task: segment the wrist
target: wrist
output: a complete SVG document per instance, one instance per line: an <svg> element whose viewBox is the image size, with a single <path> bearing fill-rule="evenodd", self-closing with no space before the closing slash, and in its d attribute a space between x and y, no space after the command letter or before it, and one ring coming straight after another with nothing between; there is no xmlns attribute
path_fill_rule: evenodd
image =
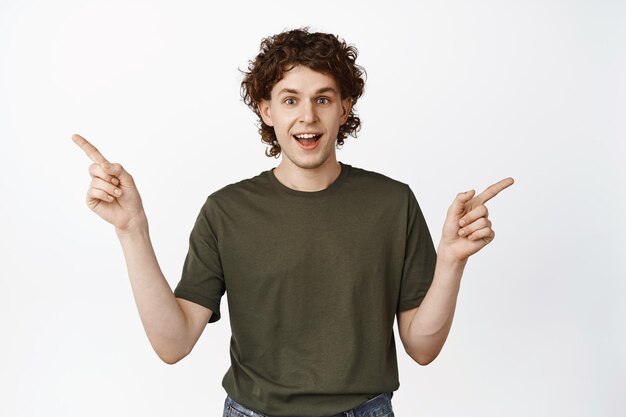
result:
<svg viewBox="0 0 626 417"><path fill-rule="evenodd" d="M463 267L466 265L468 258L460 258L454 254L454 252L449 248L447 246L440 243L437 250L437 262L450 266L455 267Z"/></svg>
<svg viewBox="0 0 626 417"><path fill-rule="evenodd" d="M136 217L130 220L125 227L121 228L119 227L115 227L115 231L119 238L142 235L149 235L149 228L147 219L146 215L142 213Z"/></svg>

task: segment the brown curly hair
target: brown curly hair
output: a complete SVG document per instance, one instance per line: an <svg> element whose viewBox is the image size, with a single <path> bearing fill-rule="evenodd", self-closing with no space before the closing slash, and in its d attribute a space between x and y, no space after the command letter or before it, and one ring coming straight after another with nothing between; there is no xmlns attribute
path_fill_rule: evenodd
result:
<svg viewBox="0 0 626 417"><path fill-rule="evenodd" d="M262 141L270 146L266 151L267 156L277 157L282 153L273 128L263 122L258 106L262 99L270 100L272 87L281 80L285 72L298 65L302 65L334 77L339 87L342 100L348 97L352 98L352 106L347 121L339 128L336 147L342 146L347 135L356 136L361 124L360 119L355 113L355 105L358 99L363 93L366 74L365 69L355 63L358 53L357 49L335 35L320 32L310 33L308 26L280 33L262 40L259 53L254 60L249 60L248 71L242 71L244 78L241 84L241 96L243 100L259 118L259 131Z"/></svg>

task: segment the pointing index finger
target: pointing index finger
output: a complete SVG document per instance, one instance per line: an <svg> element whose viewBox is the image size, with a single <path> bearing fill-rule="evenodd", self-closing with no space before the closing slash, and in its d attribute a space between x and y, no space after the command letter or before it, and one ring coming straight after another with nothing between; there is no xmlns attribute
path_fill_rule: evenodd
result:
<svg viewBox="0 0 626 417"><path fill-rule="evenodd" d="M108 162L106 158L97 150L98 149L79 134L72 135L72 139L87 155L93 162L99 163Z"/></svg>
<svg viewBox="0 0 626 417"><path fill-rule="evenodd" d="M500 192L514 183L514 179L512 177L508 177L496 183L491 185L476 197L483 204L489 200L494 197Z"/></svg>

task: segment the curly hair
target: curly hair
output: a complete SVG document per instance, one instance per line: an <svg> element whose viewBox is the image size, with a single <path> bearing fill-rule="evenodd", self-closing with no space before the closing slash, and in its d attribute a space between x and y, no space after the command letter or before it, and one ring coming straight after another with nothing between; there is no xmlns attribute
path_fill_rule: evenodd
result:
<svg viewBox="0 0 626 417"><path fill-rule="evenodd" d="M282 151L273 128L263 121L258 106L261 100L270 100L272 87L281 80L285 72L298 65L304 65L316 71L332 76L338 84L342 100L348 97L352 98L352 106L346 122L339 128L336 146L341 147L348 134L356 138L361 126L360 118L355 114L355 104L363 93L366 74L364 68L355 63L359 51L335 35L318 32L310 33L308 27L286 31L263 39L260 46L260 52L255 59L249 61L248 71L242 71L244 78L241 84L241 96L246 105L259 117L259 131L262 141L269 146L266 152L267 157L278 157Z"/></svg>

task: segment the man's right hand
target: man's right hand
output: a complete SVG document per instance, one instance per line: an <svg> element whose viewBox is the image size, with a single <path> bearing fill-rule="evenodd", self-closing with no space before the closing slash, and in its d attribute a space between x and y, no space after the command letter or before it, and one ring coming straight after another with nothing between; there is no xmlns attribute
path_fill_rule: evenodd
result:
<svg viewBox="0 0 626 417"><path fill-rule="evenodd" d="M115 226L116 232L121 233L129 232L141 227L147 227L147 220L143 207L141 198L131 175L118 163L111 163L99 152L97 148L80 135L74 134L72 139L87 155L93 161L88 170L92 180L86 196L86 203L89 208L105 220Z"/></svg>

